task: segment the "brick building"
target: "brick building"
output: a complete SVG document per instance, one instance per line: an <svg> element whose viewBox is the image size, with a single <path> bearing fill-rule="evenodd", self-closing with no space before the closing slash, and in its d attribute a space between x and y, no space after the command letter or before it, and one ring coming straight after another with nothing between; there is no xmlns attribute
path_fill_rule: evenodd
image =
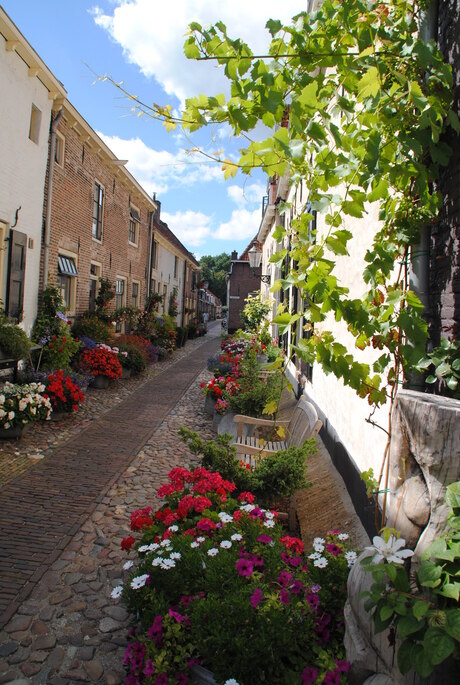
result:
<svg viewBox="0 0 460 685"><path fill-rule="evenodd" d="M245 305L245 299L251 294L256 293L260 290L261 282L260 278L261 274L261 268L251 269L249 264L248 251L257 242L254 238L239 258L236 251L232 252L231 259L230 270L227 276L227 304L228 308L227 319L227 324L228 332L231 333L242 327L242 322L240 316L241 312Z"/></svg>
<svg viewBox="0 0 460 685"><path fill-rule="evenodd" d="M147 292L147 277L150 255L150 239L152 231L152 218L157 206L124 166L125 162L117 158L70 103L66 100L61 111L53 121L44 208L44 235L41 277L43 285L53 284L58 286L70 317L93 309L100 276L109 279L116 287L115 308L130 305L143 306Z"/></svg>

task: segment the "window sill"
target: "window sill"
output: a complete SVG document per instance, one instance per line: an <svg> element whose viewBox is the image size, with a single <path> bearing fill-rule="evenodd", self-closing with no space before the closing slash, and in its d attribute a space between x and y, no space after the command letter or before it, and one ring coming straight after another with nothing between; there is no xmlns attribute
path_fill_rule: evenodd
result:
<svg viewBox="0 0 460 685"><path fill-rule="evenodd" d="M102 244L102 238L99 239L94 237L93 235L92 237L92 241L98 243L98 244Z"/></svg>
<svg viewBox="0 0 460 685"><path fill-rule="evenodd" d="M128 244L133 247L137 248L139 247L139 243L131 242L133 241L128 240Z"/></svg>

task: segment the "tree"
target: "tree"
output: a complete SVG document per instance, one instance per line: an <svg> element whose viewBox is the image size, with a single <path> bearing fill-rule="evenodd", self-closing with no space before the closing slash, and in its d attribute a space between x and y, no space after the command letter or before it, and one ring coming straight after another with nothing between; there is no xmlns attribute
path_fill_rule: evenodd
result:
<svg viewBox="0 0 460 685"><path fill-rule="evenodd" d="M207 255L202 257L200 261L201 272L203 280L208 282L210 291L220 299L224 306L227 302L227 293L226 276L230 270L231 256L225 253L221 253L220 255L214 256Z"/></svg>

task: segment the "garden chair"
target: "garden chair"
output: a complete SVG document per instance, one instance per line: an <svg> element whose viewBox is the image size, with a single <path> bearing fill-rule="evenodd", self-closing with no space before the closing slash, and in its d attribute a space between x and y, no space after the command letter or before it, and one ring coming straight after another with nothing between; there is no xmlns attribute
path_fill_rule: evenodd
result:
<svg viewBox="0 0 460 685"><path fill-rule="evenodd" d="M314 406L305 397L301 397L293 411L291 418L287 420L272 420L241 415L235 415L234 421L237 425L237 436L233 445L236 449L236 456L244 463L254 467L257 459L286 449L291 446L302 446L306 440L316 436L322 427L322 421L318 419L317 413ZM273 439L264 439L264 432L272 437L278 427L284 428L285 438L277 437Z"/></svg>

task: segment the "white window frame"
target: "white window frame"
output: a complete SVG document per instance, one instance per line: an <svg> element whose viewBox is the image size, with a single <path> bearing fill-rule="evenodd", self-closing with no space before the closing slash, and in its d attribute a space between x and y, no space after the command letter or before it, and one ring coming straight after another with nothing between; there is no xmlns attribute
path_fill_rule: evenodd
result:
<svg viewBox="0 0 460 685"><path fill-rule="evenodd" d="M55 164L61 168L65 167L64 166L65 152L65 137L58 132L56 132L55 145Z"/></svg>
<svg viewBox="0 0 460 685"><path fill-rule="evenodd" d="M92 210L92 240L96 242L101 244L103 240L104 220L105 191L105 187L103 185L98 179L94 179L93 185L92 204L93 209ZM101 218L99 223L99 213L97 219L94 215L95 205L95 194L96 184L102 192L102 201L101 205L98 201L98 208L100 206ZM98 226L100 222L100 237L97 237L97 227L96 230L96 236L94 233L94 225L95 219Z"/></svg>
<svg viewBox="0 0 460 685"><path fill-rule="evenodd" d="M98 296L100 288L100 284L99 280L102 276L102 264L91 259L90 266L90 282L96 282L95 299ZM92 266L96 267L96 273L94 274L91 273L91 268Z"/></svg>
<svg viewBox="0 0 460 685"><path fill-rule="evenodd" d="M128 235L128 241L130 246L139 247L140 220L140 211L135 205L131 204L130 207L129 228ZM135 239L133 243L130 237L132 223L134 226ZM132 218L131 214L131 210L135 211L139 217L139 221Z"/></svg>
<svg viewBox="0 0 460 685"><path fill-rule="evenodd" d="M38 145L40 136L40 129L41 125L42 113L40 109L36 105L32 103L31 108L29 128L29 134L28 136L31 141Z"/></svg>
<svg viewBox="0 0 460 685"><path fill-rule="evenodd" d="M131 285L131 304L136 307L139 308L140 301L141 295L141 286L140 282L136 280L132 280ZM136 303L134 303L133 292L133 286L137 285L137 299Z"/></svg>

